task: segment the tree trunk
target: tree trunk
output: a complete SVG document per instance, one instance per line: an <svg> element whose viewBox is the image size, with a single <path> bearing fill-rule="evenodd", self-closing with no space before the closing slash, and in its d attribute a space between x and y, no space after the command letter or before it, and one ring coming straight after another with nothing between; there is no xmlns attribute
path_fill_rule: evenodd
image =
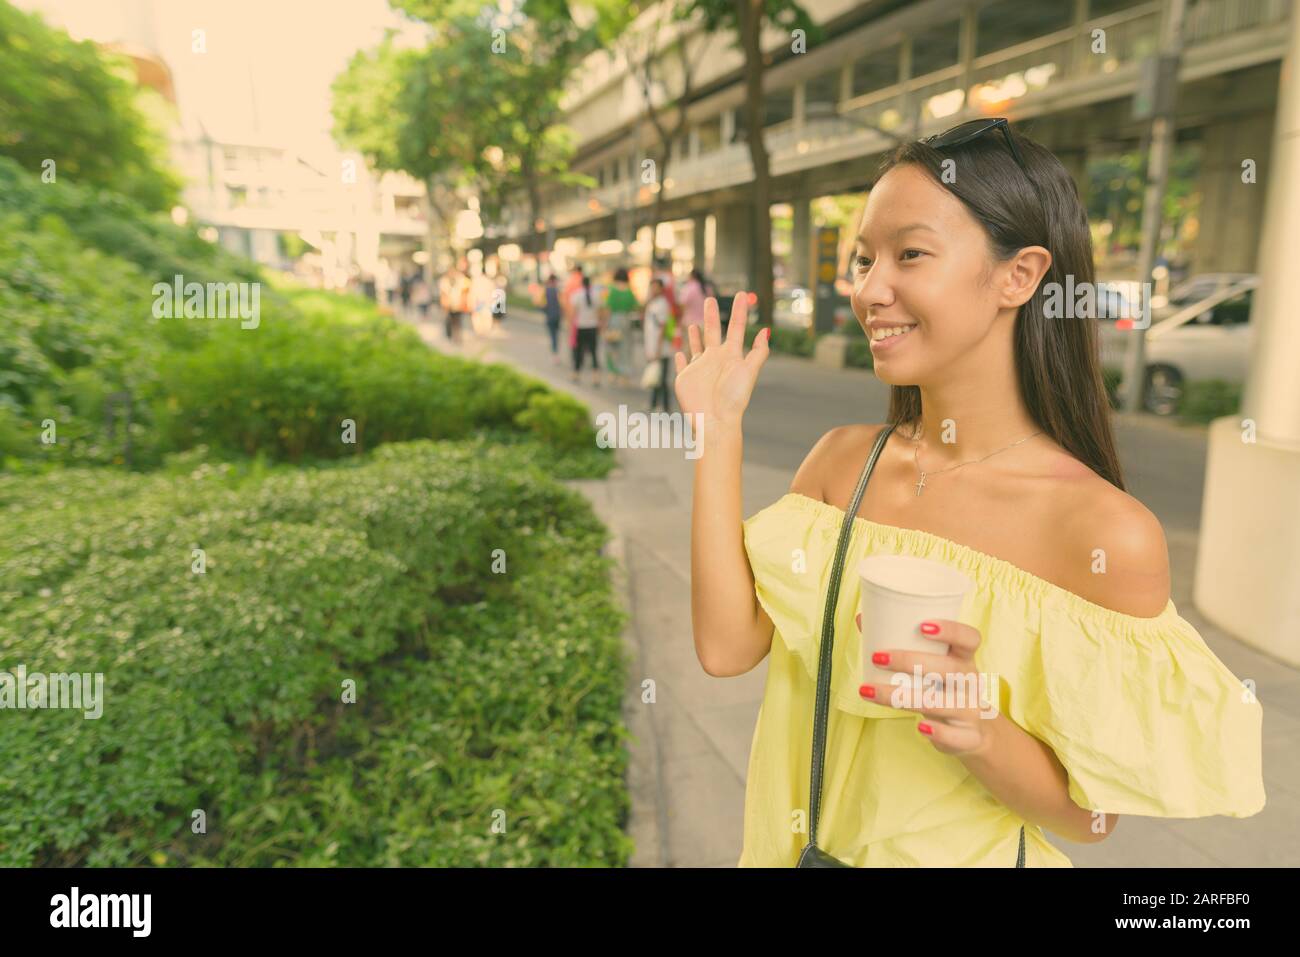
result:
<svg viewBox="0 0 1300 957"><path fill-rule="evenodd" d="M532 163L525 157L521 164L521 172L525 179L530 211L530 221L528 230L530 251L534 256L536 281L540 284L544 281L542 271L542 255L545 243L545 232L538 229L538 222L542 219L540 189L537 177Z"/></svg>
<svg viewBox="0 0 1300 957"><path fill-rule="evenodd" d="M752 199L754 292L758 295L759 325L772 324L774 294L771 239L769 158L763 137L764 106L762 83L764 65L760 43L764 14L764 0L737 0L741 39L745 57L747 137L754 176Z"/></svg>
<svg viewBox="0 0 1300 957"><path fill-rule="evenodd" d="M423 269L426 282L431 290L435 289L434 278L436 238L436 224L440 216L434 197L435 184L432 177L428 177L425 182L426 192L426 200L425 204L426 218L425 251L427 259Z"/></svg>
<svg viewBox="0 0 1300 957"><path fill-rule="evenodd" d="M662 220L666 192L664 184L666 177L666 170L670 155L669 146L665 145L661 154L656 159L656 181L658 188L654 195L654 201L652 209L652 235L651 239L652 255L652 262L657 249L656 244L658 226ZM671 249L669 255L671 260Z"/></svg>

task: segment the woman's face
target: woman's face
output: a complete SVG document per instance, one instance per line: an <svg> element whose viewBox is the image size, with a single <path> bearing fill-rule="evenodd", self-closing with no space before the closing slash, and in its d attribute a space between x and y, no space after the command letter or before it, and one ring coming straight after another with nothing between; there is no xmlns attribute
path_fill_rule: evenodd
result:
<svg viewBox="0 0 1300 957"><path fill-rule="evenodd" d="M852 307L870 341L876 377L891 385L926 385L942 377L957 361L977 350L995 328L1001 296L990 279L996 266L983 229L962 202L914 165L902 164L887 172L871 191L862 218L854 254ZM878 340L881 330L907 330Z"/></svg>

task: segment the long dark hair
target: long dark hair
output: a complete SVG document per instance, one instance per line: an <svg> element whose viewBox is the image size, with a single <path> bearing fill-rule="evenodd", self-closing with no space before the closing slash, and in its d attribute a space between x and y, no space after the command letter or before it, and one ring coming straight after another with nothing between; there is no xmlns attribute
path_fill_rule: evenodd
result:
<svg viewBox="0 0 1300 957"><path fill-rule="evenodd" d="M590 286L590 278L584 273L582 276L582 285L586 295L587 305L591 306L592 304Z"/></svg>
<svg viewBox="0 0 1300 957"><path fill-rule="evenodd" d="M911 164L930 175L932 179L959 199L984 228L994 258L1004 262L1024 246L1041 245L1052 254L1052 262L1034 295L1020 307L1013 334L1015 367L1022 397L1035 423L1063 448L1121 490L1125 490L1110 418L1110 407L1101 372L1095 317L1087 315L1070 318L1046 318L1044 286L1051 282L1066 287L1066 275L1073 276L1075 287L1094 282L1093 253L1088 221L1073 179L1053 153L1027 137L1012 131L1030 178L1020 169L1001 135L994 131L940 152L921 142L904 143L887 155L877 172L877 180L896 165ZM918 425L922 410L919 386L892 386L888 419L893 424ZM943 161L954 158L958 174L945 183Z"/></svg>

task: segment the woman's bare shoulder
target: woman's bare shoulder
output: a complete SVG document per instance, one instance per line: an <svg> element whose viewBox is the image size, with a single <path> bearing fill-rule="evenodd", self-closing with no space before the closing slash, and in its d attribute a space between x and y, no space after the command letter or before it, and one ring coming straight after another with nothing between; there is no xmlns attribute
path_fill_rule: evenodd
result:
<svg viewBox="0 0 1300 957"><path fill-rule="evenodd" d="M1170 597L1170 576L1167 543L1160 521L1143 503L1084 466L1078 474L1059 480L1062 491L1056 511L1062 542L1072 559L1068 566L1074 570L1068 588L1095 604L1135 617L1155 617L1165 609Z"/></svg>
<svg viewBox="0 0 1300 957"><path fill-rule="evenodd" d="M884 424L850 424L833 428L822 435L809 452L797 471L790 487L790 492L801 494L825 502L826 477L841 468L847 458L869 448Z"/></svg>

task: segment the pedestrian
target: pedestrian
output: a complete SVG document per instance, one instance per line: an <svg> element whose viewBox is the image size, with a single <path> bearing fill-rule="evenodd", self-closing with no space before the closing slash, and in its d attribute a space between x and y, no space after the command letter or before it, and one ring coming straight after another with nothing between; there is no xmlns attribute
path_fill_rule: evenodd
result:
<svg viewBox="0 0 1300 957"><path fill-rule="evenodd" d="M669 309L669 313L673 320L673 329L670 333L674 350L679 350L682 346L681 336L683 331L680 327L681 312L674 279L668 258L661 255L654 258L654 270L652 275L660 280L663 288L663 294Z"/></svg>
<svg viewBox="0 0 1300 957"><path fill-rule="evenodd" d="M404 316L409 316L409 312L411 304L411 294L414 277L411 273L403 273L401 277L400 290L400 294Z"/></svg>
<svg viewBox="0 0 1300 957"><path fill-rule="evenodd" d="M571 352L577 348L577 340L576 327L572 321L572 311L569 304L573 293L583 287L584 275L581 265L575 263L572 267L564 287L561 298L566 314L570 320L568 325L569 345Z"/></svg>
<svg viewBox="0 0 1300 957"><path fill-rule="evenodd" d="M422 275L418 275L412 282L410 291L411 299L416 311L418 321L423 322L428 320L430 305L432 299L432 292L428 283Z"/></svg>
<svg viewBox="0 0 1300 957"><path fill-rule="evenodd" d="M559 331L562 315L559 285L555 273L549 273L545 283L543 307L546 327L550 338L553 365L562 365L562 360L559 353Z"/></svg>
<svg viewBox="0 0 1300 957"><path fill-rule="evenodd" d="M672 318L662 279L655 277L650 282L649 297L644 309L643 330L644 354L647 363L655 364L654 381L650 399L650 411L654 411L662 396L663 411L670 412L669 365L671 354L668 345L671 334Z"/></svg>
<svg viewBox="0 0 1300 957"><path fill-rule="evenodd" d="M462 335L462 324L470 308L470 280L457 265L450 268L440 279L440 297L445 319L445 335L449 342L460 343Z"/></svg>
<svg viewBox="0 0 1300 957"><path fill-rule="evenodd" d="M601 383L597 344L605 321L600 317L599 302L592 290L590 278L583 274L580 285L572 294L569 301L571 325L574 331L574 361L573 382L578 382L585 355L589 353L592 361L592 387L599 387Z"/></svg>
<svg viewBox="0 0 1300 957"><path fill-rule="evenodd" d="M605 336L607 367L614 376L619 384L629 384L634 364L634 350L632 322L640 305L630 287L627 268L620 268L615 272L613 284L606 294L604 305L608 326Z"/></svg>
<svg viewBox="0 0 1300 957"><path fill-rule="evenodd" d="M700 269L692 269L688 280L682 289L680 301L682 334L687 335L690 325L701 325L703 321L703 312L705 299L710 295L707 282Z"/></svg>

